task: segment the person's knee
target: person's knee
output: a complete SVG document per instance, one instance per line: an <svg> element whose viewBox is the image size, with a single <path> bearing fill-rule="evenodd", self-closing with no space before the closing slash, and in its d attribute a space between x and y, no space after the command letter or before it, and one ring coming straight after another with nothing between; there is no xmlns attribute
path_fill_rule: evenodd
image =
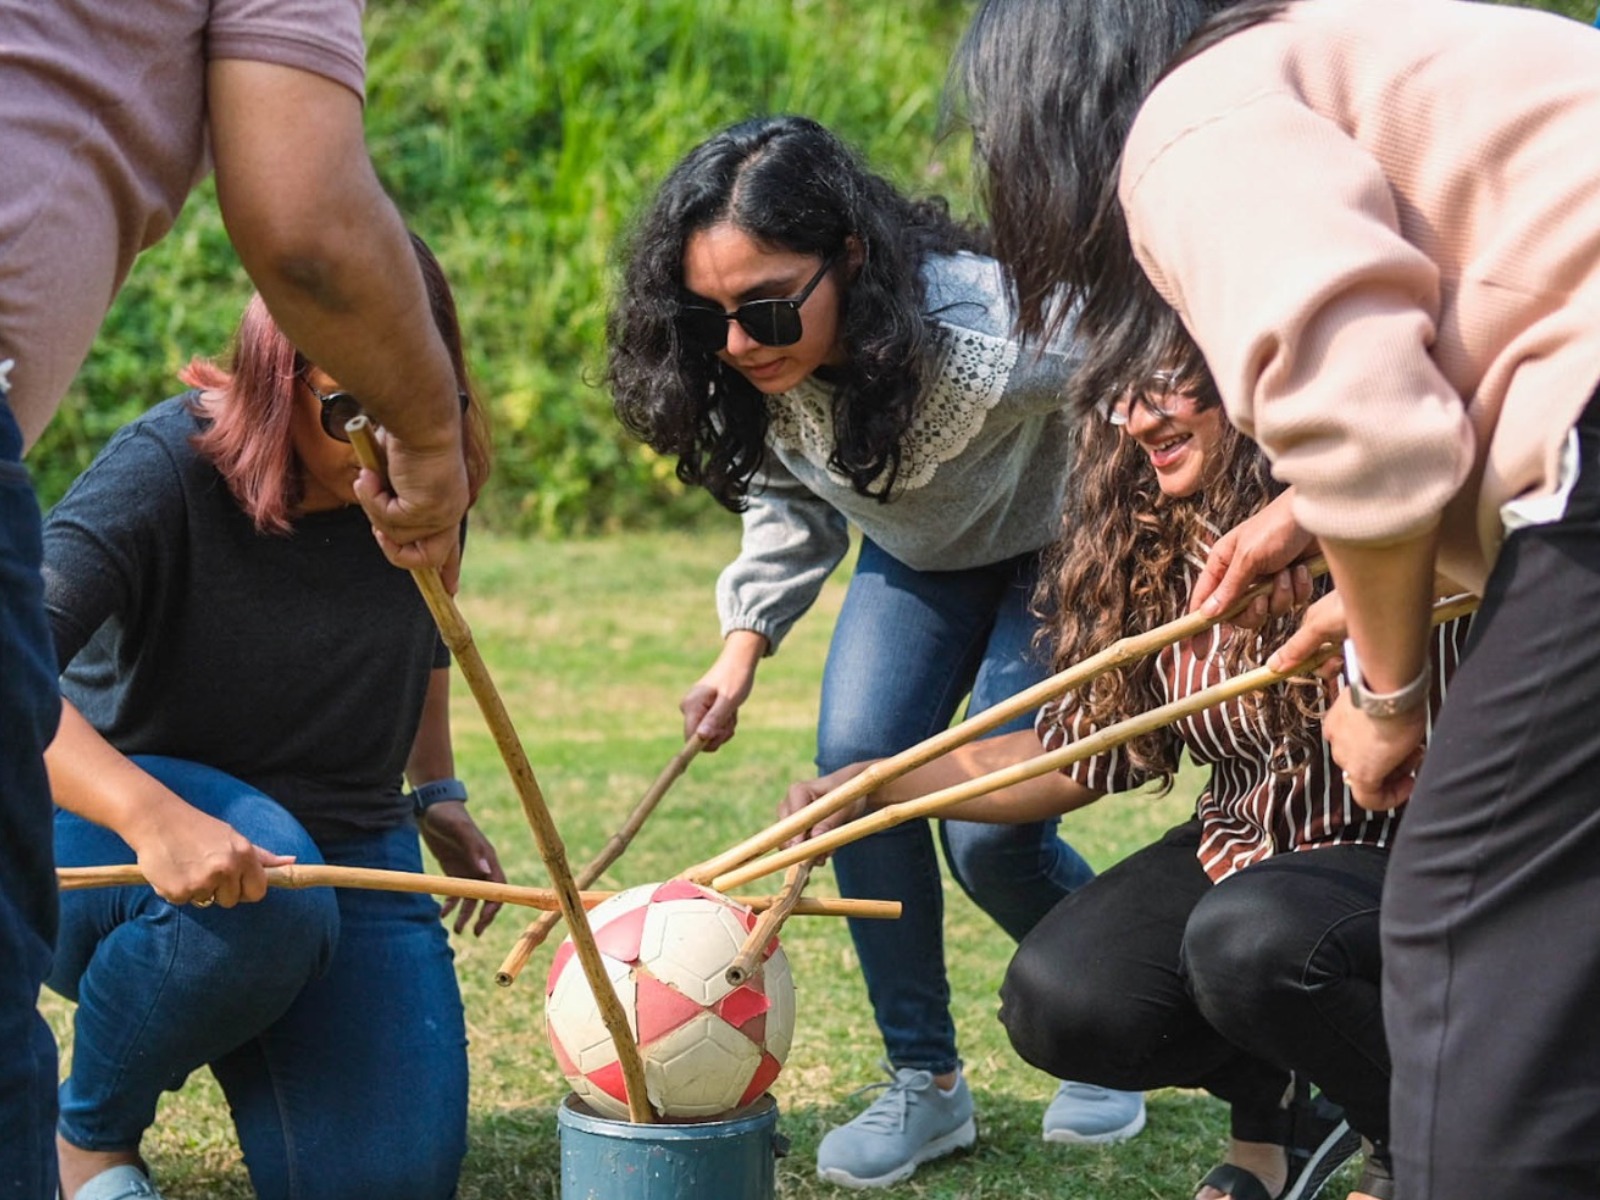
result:
<svg viewBox="0 0 1600 1200"><path fill-rule="evenodd" d="M1068 1078L1110 1086L1136 1087L1140 1065L1148 1056L1147 1033L1134 1018L1134 1006L1104 986L1068 956L1030 949L1026 941L1009 964L1001 990L1000 1019L1017 1054L1032 1065L1058 1078Z"/></svg>
<svg viewBox="0 0 1600 1200"><path fill-rule="evenodd" d="M1271 905L1249 890L1219 887L1201 899L1186 925L1183 946L1183 964L1196 1005L1209 1023L1227 1036L1231 1030L1251 1026L1270 1014L1281 1014L1303 988L1307 951L1303 932L1289 922L1276 919Z"/></svg>
<svg viewBox="0 0 1600 1200"><path fill-rule="evenodd" d="M1037 837L1028 839L1031 844L1023 844L1017 833L1017 827L969 822L946 822L941 830L952 873L971 896L982 906L985 897L1004 894L1020 886L1024 872L1036 872L1038 868Z"/></svg>
<svg viewBox="0 0 1600 1200"><path fill-rule="evenodd" d="M340 928L339 909L333 888L273 889L257 903L242 903L227 911L212 910L203 917L213 935L226 947L229 973L261 976L264 985L269 978L293 984L296 989L325 972L337 946Z"/></svg>

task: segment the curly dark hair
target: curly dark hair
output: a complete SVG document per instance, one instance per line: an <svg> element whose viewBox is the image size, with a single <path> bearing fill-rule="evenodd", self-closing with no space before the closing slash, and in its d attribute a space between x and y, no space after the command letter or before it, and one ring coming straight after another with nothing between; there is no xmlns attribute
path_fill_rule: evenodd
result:
<svg viewBox="0 0 1600 1200"><path fill-rule="evenodd" d="M621 288L608 315L607 380L619 420L633 435L662 454L676 456L678 479L704 487L724 506L738 512L764 459L768 417L765 398L740 373L682 338L678 322L685 246L693 234L726 221L762 244L822 258L843 253L853 237L865 257L843 292L840 334L847 361L838 370L832 417L835 437L828 466L847 476L858 493L887 501L897 475L902 443L925 390L937 332L926 316L922 264L929 254L988 249L983 232L953 219L943 198L908 199L866 165L841 139L810 118L788 115L750 119L722 131L696 147L671 171L626 242Z"/></svg>
<svg viewBox="0 0 1600 1200"><path fill-rule="evenodd" d="M1208 542L1255 513L1282 490L1260 449L1224 419L1221 440L1201 490L1185 498L1168 497L1161 491L1143 448L1104 419L1085 421L1074 468L1075 491L1064 518L1064 533L1047 554L1036 599L1046 618L1040 641L1052 647L1056 672L1111 646L1126 634L1153 629L1184 615L1195 570L1190 559L1201 540ZM1152 654L1134 665L1107 672L1070 698L1059 718L1078 713L1098 729L1139 714L1166 701L1156 675L1157 657ZM1274 769L1298 771L1318 741L1313 724L1320 719L1323 693L1317 684L1296 680L1247 696L1243 702L1261 716L1285 750ZM1278 645L1297 627L1297 613L1274 619L1257 635L1234 629L1223 655L1230 675L1254 667L1265 658L1264 648ZM1171 736L1157 731L1129 741L1122 749L1138 772L1170 786L1178 755ZM1208 379L1184 381L1202 410L1221 403Z"/></svg>
<svg viewBox="0 0 1600 1200"><path fill-rule="evenodd" d="M1155 371L1181 362L1198 371L1202 364L1176 316L1150 285L1133 253L1118 195L1121 155L1139 107L1165 72L1229 36L1276 17L1289 0L983 0L953 58L946 107L970 121L995 248L1016 301L1018 331L1030 338L1054 335L1073 312L1084 360L1069 386L1069 399L1082 412L1106 396L1123 394Z"/></svg>

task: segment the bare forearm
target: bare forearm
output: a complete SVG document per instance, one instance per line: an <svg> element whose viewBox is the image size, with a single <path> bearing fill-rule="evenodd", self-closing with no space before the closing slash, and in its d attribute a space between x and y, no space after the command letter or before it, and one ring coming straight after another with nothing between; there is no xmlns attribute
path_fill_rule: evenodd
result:
<svg viewBox="0 0 1600 1200"><path fill-rule="evenodd" d="M219 201L233 244L279 326L299 349L363 401L377 421L416 450L436 446L456 453L458 414L454 371L435 327L404 223L375 176L365 147L359 98L339 85L315 75L258 62L222 59L210 67L208 86ZM271 122L260 119L263 108L274 115Z"/></svg>
<svg viewBox="0 0 1600 1200"><path fill-rule="evenodd" d="M1387 692L1401 688L1419 676L1426 660L1429 613L1435 591L1434 561L1437 535L1435 531L1417 538L1380 547L1326 540L1322 544L1338 591L1341 596L1349 634L1360 654L1366 685L1373 692Z"/></svg>
<svg viewBox="0 0 1600 1200"><path fill-rule="evenodd" d="M449 718L450 668L436 668L431 673L416 736L406 764L405 773L413 787L455 775Z"/></svg>
<svg viewBox="0 0 1600 1200"><path fill-rule="evenodd" d="M135 829L150 817L151 811L176 800L171 792L106 741L70 702L63 700L60 727L45 757L53 799L59 807L115 832L131 843L135 841Z"/></svg>
<svg viewBox="0 0 1600 1200"><path fill-rule="evenodd" d="M873 794L872 807L879 808L942 791L1035 758L1043 752L1036 735L1029 729L966 744L886 785ZM1054 770L984 795L961 801L939 812L941 817L989 823L1030 823L1080 808L1099 798L1102 793L1089 790L1058 771Z"/></svg>

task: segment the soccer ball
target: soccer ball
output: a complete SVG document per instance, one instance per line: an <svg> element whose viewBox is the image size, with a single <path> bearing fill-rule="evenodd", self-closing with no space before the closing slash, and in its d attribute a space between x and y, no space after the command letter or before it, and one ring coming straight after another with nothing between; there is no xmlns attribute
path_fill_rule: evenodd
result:
<svg viewBox="0 0 1600 1200"><path fill-rule="evenodd" d="M791 1046L795 1014L794 987L786 957L773 938L753 976L735 988L724 976L758 917L750 909L704 887L681 880L632 888L601 902L588 917L608 975L627 1015L629 1028L643 1056L648 1101L659 1117L706 1120L756 1101L776 1078ZM603 1116L629 1118L622 1069L570 937L558 948L546 984L546 1029L558 1063L578 1097Z"/></svg>

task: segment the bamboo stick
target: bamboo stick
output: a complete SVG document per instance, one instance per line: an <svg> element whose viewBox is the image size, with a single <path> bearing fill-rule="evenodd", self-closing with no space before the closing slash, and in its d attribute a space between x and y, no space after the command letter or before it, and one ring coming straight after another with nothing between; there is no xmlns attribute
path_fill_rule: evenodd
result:
<svg viewBox="0 0 1600 1200"><path fill-rule="evenodd" d="M598 854L576 873L576 884L580 889L593 882L620 857L671 785L680 777L703 746L703 740L697 734L691 736L652 783L636 806ZM542 945L559 920L559 912L550 912L541 916L528 925L502 963L494 979L501 986L510 986L520 974L535 949Z"/></svg>
<svg viewBox="0 0 1600 1200"><path fill-rule="evenodd" d="M294 864L266 868L268 886L287 889L330 887L429 894L502 903L543 910L559 911L559 897L554 889L402 871L309 864ZM57 868L58 887L63 891L144 884L147 878L136 864ZM892 901L809 898L800 898L793 911L796 916L839 916L894 920L900 915L901 903ZM781 895L731 896L739 903L763 913L787 898ZM586 910L618 894L614 891L582 891L578 897Z"/></svg>
<svg viewBox="0 0 1600 1200"><path fill-rule="evenodd" d="M719 892L761 878L798 862L828 854L863 837L915 819L935 815L957 803L1003 789L1101 754L1134 738L1244 694L1308 672L1337 653L1338 647L1329 646L1291 671L1274 671L1264 665L1207 689L1107 727L1062 748L951 787L865 815L817 837L719 875L709 885ZM1454 597L1434 605L1431 621L1436 624L1463 616L1478 607L1477 597Z"/></svg>
<svg viewBox="0 0 1600 1200"><path fill-rule="evenodd" d="M1270 591L1274 581L1267 580L1251 589L1226 611L1213 617L1194 612L1143 633L1123 637L1104 650L918 744L875 763L860 774L787 817L715 857L686 869L682 877L715 887L714 880L735 867L802 834L816 822L908 772L1096 678L1205 631L1242 611L1250 602ZM1326 573L1326 561L1319 556L1304 563L1314 576Z"/></svg>
<svg viewBox="0 0 1600 1200"><path fill-rule="evenodd" d="M813 863L805 860L789 867L783 885L772 906L766 910L753 927L735 958L725 972L726 981L733 986L740 986L753 974L762 958L766 947L777 935L783 924L794 910L808 879Z"/></svg>
<svg viewBox="0 0 1600 1200"><path fill-rule="evenodd" d="M415 569L411 573L478 704L515 786L570 931L574 947L605 1026L614 1043L627 1094L630 1121L651 1124L655 1117L648 1101L642 1056L632 1036L624 1009L607 974L566 859L565 848L517 734L465 622L438 573L432 567ZM361 465L387 477L370 421L360 414L345 426Z"/></svg>

